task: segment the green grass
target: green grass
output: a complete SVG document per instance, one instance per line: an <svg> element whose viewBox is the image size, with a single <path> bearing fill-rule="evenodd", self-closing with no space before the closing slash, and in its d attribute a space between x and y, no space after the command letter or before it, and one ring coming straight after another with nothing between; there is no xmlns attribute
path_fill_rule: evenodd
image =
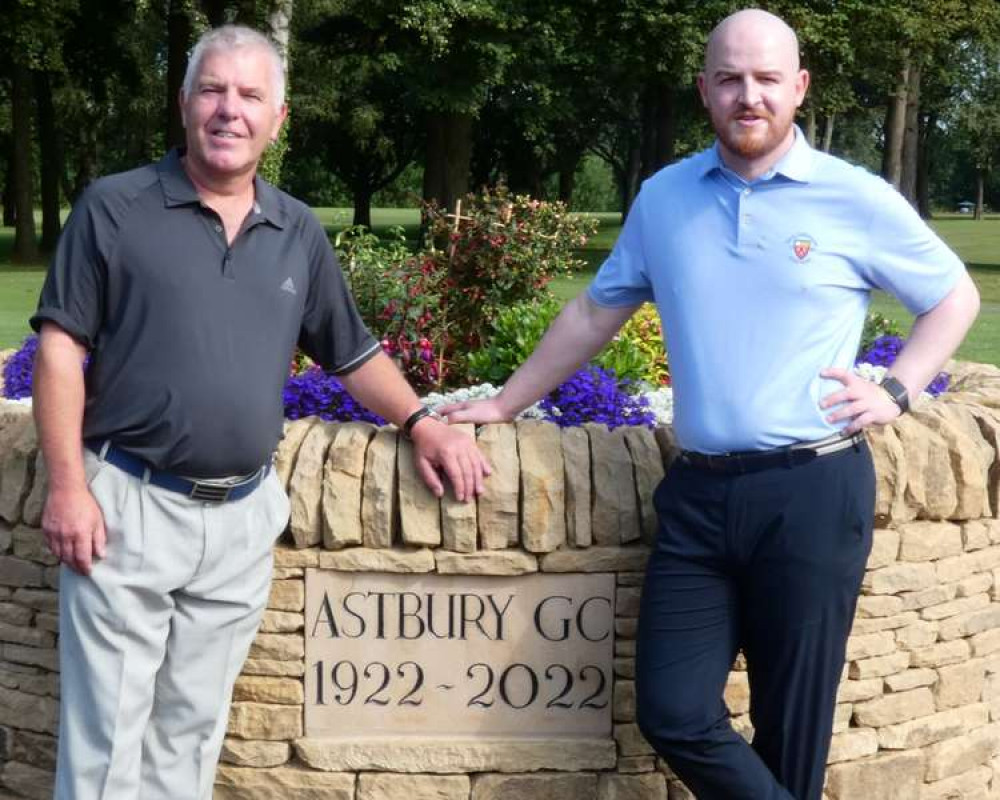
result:
<svg viewBox="0 0 1000 800"><path fill-rule="evenodd" d="M959 351L960 358L1000 365L1000 217L978 222L966 216L946 215L933 221L932 225L966 262L981 294L982 304L980 315ZM13 265L10 258L13 232L10 228L0 228L0 348L16 346L29 331L27 320L34 309L44 273L44 265ZM609 252L620 230L620 219L617 213L593 214L599 225L597 233L578 254L589 266L571 278L556 279L551 286L555 294L565 300L581 291ZM373 230L382 235L394 226L403 226L409 239L416 239L420 216L416 209L373 209ZM913 317L894 299L878 292L873 296L872 309L892 318L908 329ZM352 218L351 209L317 208L315 212L326 229L333 234L348 226Z"/></svg>

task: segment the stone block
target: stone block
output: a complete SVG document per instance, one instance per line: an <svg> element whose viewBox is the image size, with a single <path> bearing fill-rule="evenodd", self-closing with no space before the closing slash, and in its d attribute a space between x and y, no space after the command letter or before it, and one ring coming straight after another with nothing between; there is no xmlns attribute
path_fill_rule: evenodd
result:
<svg viewBox="0 0 1000 800"><path fill-rule="evenodd" d="M938 681L938 673L931 669L909 669L904 672L884 677L885 687L891 692L901 692L925 686L932 686Z"/></svg>
<svg viewBox="0 0 1000 800"><path fill-rule="evenodd" d="M882 631L876 633L857 635L852 634L847 641L846 654L846 660L851 661L890 654L896 652L896 642L892 631Z"/></svg>
<svg viewBox="0 0 1000 800"><path fill-rule="evenodd" d="M518 542L519 530L520 465L518 456L516 429L510 424L482 425L477 436L477 445L491 466L493 472L486 481L483 494L478 497L479 547L486 550L503 549ZM587 473L589 481L589 454Z"/></svg>
<svg viewBox="0 0 1000 800"><path fill-rule="evenodd" d="M953 709L897 724L882 727L878 731L879 746L885 750L908 750L926 747L937 742L953 738L975 728L986 724L989 720L989 713L986 704L978 704L968 707Z"/></svg>
<svg viewBox="0 0 1000 800"><path fill-rule="evenodd" d="M864 618L855 619L852 628L852 635L862 636L883 631L894 631L908 626L919 620L919 613L911 611L893 616L886 617Z"/></svg>
<svg viewBox="0 0 1000 800"><path fill-rule="evenodd" d="M234 686L232 698L234 702L247 702L284 705L304 705L304 694L302 681L293 679L242 675L238 678Z"/></svg>
<svg viewBox="0 0 1000 800"><path fill-rule="evenodd" d="M643 570L649 557L649 549L643 546L632 545L627 547L590 547L584 550L563 549L544 554L540 559L540 567L543 572L618 572Z"/></svg>
<svg viewBox="0 0 1000 800"><path fill-rule="evenodd" d="M5 405L0 415L0 467L0 518L10 523L20 522L24 502L31 490L34 466L37 450L37 440L29 409L22 406Z"/></svg>
<svg viewBox="0 0 1000 800"><path fill-rule="evenodd" d="M646 756L656 754L652 747L643 736L637 724L630 723L614 725L613 733L618 749L619 754L626 757L637 756Z"/></svg>
<svg viewBox="0 0 1000 800"><path fill-rule="evenodd" d="M12 532L12 540L13 556L47 566L59 564L59 560L49 550L42 533L40 529L21 525L17 525Z"/></svg>
<svg viewBox="0 0 1000 800"><path fill-rule="evenodd" d="M472 553L456 553L439 550L434 553L438 574L493 575L507 576L533 573L538 571L538 560L534 555L517 550L489 550Z"/></svg>
<svg viewBox="0 0 1000 800"><path fill-rule="evenodd" d="M14 791L19 796L36 800L49 800L53 795L55 783L55 777L52 771L13 761L5 763L0 774L0 783L6 788Z"/></svg>
<svg viewBox="0 0 1000 800"><path fill-rule="evenodd" d="M362 488L368 444L375 433L374 425L358 422L351 422L338 425L327 454L323 475L322 514L323 526L323 545L330 550L361 544L364 539L361 520Z"/></svg>
<svg viewBox="0 0 1000 800"><path fill-rule="evenodd" d="M51 632L37 628L25 627L0 622L0 642L7 642L45 649L53 649L55 645L55 635Z"/></svg>
<svg viewBox="0 0 1000 800"><path fill-rule="evenodd" d="M627 757L618 759L617 772L623 774L633 774L647 772L651 772L656 770L656 758L652 756L642 756L640 757Z"/></svg>
<svg viewBox="0 0 1000 800"><path fill-rule="evenodd" d="M287 661L272 659L250 657L243 664L242 675L257 675L281 677L303 677L305 669L304 664L301 660L297 661Z"/></svg>
<svg viewBox="0 0 1000 800"><path fill-rule="evenodd" d="M961 637L969 637L987 630L1000 628L1000 603L995 603L986 608L958 615L942 621L939 630L939 638L943 641L947 641Z"/></svg>
<svg viewBox="0 0 1000 800"><path fill-rule="evenodd" d="M588 423L585 427L590 438L591 452L601 454L592 464L593 476L592 527L594 544L606 546L626 543L640 538L640 521L632 459L625 442L623 429L610 430L602 424Z"/></svg>
<svg viewBox="0 0 1000 800"><path fill-rule="evenodd" d="M592 530L591 509L592 505L591 460L589 437L585 429L578 427L564 428L561 433L564 462L564 472L565 480L567 541L572 547L585 548L592 544Z"/></svg>
<svg viewBox="0 0 1000 800"><path fill-rule="evenodd" d="M926 620L941 620L981 609L990 605L989 594L981 593L970 597L963 597L941 604L927 607L920 612L921 617Z"/></svg>
<svg viewBox="0 0 1000 800"><path fill-rule="evenodd" d="M847 761L853 761L873 755L878 751L879 744L876 732L870 729L855 729L836 734L832 738L827 763L832 764Z"/></svg>
<svg viewBox="0 0 1000 800"><path fill-rule="evenodd" d="M900 539L899 560L914 562L930 561L961 554L963 550L962 530L957 524L943 522L917 521L900 525L898 529Z"/></svg>
<svg viewBox="0 0 1000 800"><path fill-rule="evenodd" d="M973 551L985 548L994 543L991 534L991 526L986 522L982 520L971 520L961 525L963 548L967 551Z"/></svg>
<svg viewBox="0 0 1000 800"><path fill-rule="evenodd" d="M397 455L398 494L400 521L400 534L402 543L413 546L436 547L441 545L440 501L425 484L416 469L412 442L400 436L398 440Z"/></svg>
<svg viewBox="0 0 1000 800"><path fill-rule="evenodd" d="M434 552L427 548L408 548L374 549L362 547L353 547L341 551L321 553L319 562L320 568L340 571L359 572L425 573L435 570Z"/></svg>
<svg viewBox="0 0 1000 800"><path fill-rule="evenodd" d="M589 773L547 773L534 775L522 775L487 774L474 776L469 800L597 800L597 776ZM386 800L395 800L387 796Z"/></svg>
<svg viewBox="0 0 1000 800"><path fill-rule="evenodd" d="M994 770L987 766L979 766L962 774L925 784L918 800L996 800L997 795L995 791L990 792L988 788L994 774Z"/></svg>
<svg viewBox="0 0 1000 800"><path fill-rule="evenodd" d="M992 629L977 634L971 637L970 641L972 648L972 653L974 657L980 657L992 654L1000 650L1000 629Z"/></svg>
<svg viewBox="0 0 1000 800"><path fill-rule="evenodd" d="M988 573L982 573L973 575L958 582L956 586L956 596L959 598L971 597L975 595L985 593L992 598L991 593L994 583L992 574Z"/></svg>
<svg viewBox="0 0 1000 800"><path fill-rule="evenodd" d="M323 476L327 454L336 433L337 425L333 423L317 422L304 435L288 484L288 490L291 508L290 529L296 547L303 548L319 544L322 540L323 523L322 517Z"/></svg>
<svg viewBox="0 0 1000 800"><path fill-rule="evenodd" d="M853 703L880 697L883 693L883 678L876 677L863 680L842 680L838 688L837 703Z"/></svg>
<svg viewBox="0 0 1000 800"><path fill-rule="evenodd" d="M367 447L362 494L361 516L364 546L368 548L389 548L398 537L398 519L397 432L394 428L384 427L379 429Z"/></svg>
<svg viewBox="0 0 1000 800"><path fill-rule="evenodd" d="M749 712L750 698L750 692L747 673L743 672L731 672L728 677L724 691L724 701L732 716Z"/></svg>
<svg viewBox="0 0 1000 800"><path fill-rule="evenodd" d="M1000 725L993 724L978 729L958 737L941 741L926 748L926 765L924 779L930 782L961 774L980 766L987 765L1000 746Z"/></svg>
<svg viewBox="0 0 1000 800"><path fill-rule="evenodd" d="M302 419L285 422L283 436L277 447L275 455L274 466L283 487L287 489L293 472L300 448L309 431L320 420L316 417L312 416Z"/></svg>
<svg viewBox="0 0 1000 800"><path fill-rule="evenodd" d="M986 675L984 660L974 659L960 663L941 667L937 671L939 678L933 690L936 706L940 710L964 706L979 702L982 698Z"/></svg>
<svg viewBox="0 0 1000 800"><path fill-rule="evenodd" d="M876 528L873 530L872 547L866 565L867 570L879 569L897 563L900 545L900 535L896 529L884 528Z"/></svg>
<svg viewBox="0 0 1000 800"><path fill-rule="evenodd" d="M13 603L5 603L0 603L0 622L12 625L23 627L30 625L36 613L30 608Z"/></svg>
<svg viewBox="0 0 1000 800"><path fill-rule="evenodd" d="M278 741L297 739L303 735L302 707L296 706L258 703L254 702L235 702L231 705L227 732L234 737L253 740Z"/></svg>
<svg viewBox="0 0 1000 800"><path fill-rule="evenodd" d="M950 664L958 663L967 659L971 649L969 643L964 640L957 640L938 643L927 647L914 649L911 653L912 665L918 667L938 668Z"/></svg>
<svg viewBox="0 0 1000 800"><path fill-rule="evenodd" d="M935 567L932 563L915 563L899 562L865 573L862 586L872 594L896 594L907 591L917 591L929 588L937 582Z"/></svg>
<svg viewBox="0 0 1000 800"><path fill-rule="evenodd" d="M302 636L283 634L258 634L252 644L249 653L249 658L287 661L300 660L304 657L304 641Z"/></svg>
<svg viewBox="0 0 1000 800"><path fill-rule="evenodd" d="M53 672L59 672L59 657L56 649L43 649L11 643L0 644L0 659L18 664L42 667Z"/></svg>
<svg viewBox="0 0 1000 800"><path fill-rule="evenodd" d="M625 723L634 722L636 717L636 704L635 683L631 681L615 681L613 692L613 721Z"/></svg>
<svg viewBox="0 0 1000 800"><path fill-rule="evenodd" d="M271 609L290 612L300 612L304 610L305 605L304 583L300 580L278 580L272 582L267 607Z"/></svg>
<svg viewBox="0 0 1000 800"><path fill-rule="evenodd" d="M840 733L848 730L853 712L854 704L845 703L841 703L835 706L834 716L832 729L833 733Z"/></svg>
<svg viewBox="0 0 1000 800"><path fill-rule="evenodd" d="M948 518L962 520L978 518L988 513L987 486L987 467L980 446L985 443L976 426L974 433L971 428L956 418L960 411L948 404L929 403L921 407L916 405L913 410L914 417L939 434L948 449L956 494L956 508Z"/></svg>
<svg viewBox="0 0 1000 800"><path fill-rule="evenodd" d="M223 744L220 761L237 766L260 768L276 767L289 762L291 755L291 745L286 742L264 741L253 741L234 738L226 738Z"/></svg>
<svg viewBox="0 0 1000 800"><path fill-rule="evenodd" d="M298 800L355 800L355 775L320 773L297 767L279 767L275 769L256 769L222 764L216 773L213 800L287 800L291 798Z"/></svg>
<svg viewBox="0 0 1000 800"><path fill-rule="evenodd" d="M1000 546L992 545L990 547L956 556L940 559L936 565L938 583L951 583L968 577L977 573L989 571L1000 566Z"/></svg>
<svg viewBox="0 0 1000 800"><path fill-rule="evenodd" d="M276 568L304 568L318 566L320 548L298 549L279 544L275 547L273 552L274 564Z"/></svg>
<svg viewBox="0 0 1000 800"><path fill-rule="evenodd" d="M14 730L10 732L8 760L30 765L44 770L55 771L56 766L58 741L56 737L44 734L37 734L22 730Z"/></svg>
<svg viewBox="0 0 1000 800"><path fill-rule="evenodd" d="M621 617L638 617L641 594L641 589L637 587L618 587L616 591L616 596L615 615Z"/></svg>
<svg viewBox="0 0 1000 800"><path fill-rule="evenodd" d="M12 602L25 607L41 611L54 613L58 611L59 606L58 593L53 591L45 590L38 590L23 588L16 589L11 597Z"/></svg>
<svg viewBox="0 0 1000 800"><path fill-rule="evenodd" d="M466 776L416 775L373 773L362 773L358 777L356 800L434 800L468 800L470 791L470 778Z"/></svg>
<svg viewBox="0 0 1000 800"><path fill-rule="evenodd" d="M658 516L653 504L653 497L657 487L664 477L665 472L663 459L652 430L642 427L625 427L625 441L633 461L642 539L648 544L655 543L658 527Z"/></svg>
<svg viewBox="0 0 1000 800"><path fill-rule="evenodd" d="M36 528L40 527L45 500L48 492L48 474L42 454L39 449L34 464L34 477L31 490L25 499L22 510L22 519L26 525Z"/></svg>
<svg viewBox="0 0 1000 800"><path fill-rule="evenodd" d="M530 552L545 553L554 551L566 542L565 495L565 481L560 429L555 424L531 420L516 422L517 439L521 465L522 527L521 532L522 547Z"/></svg>
<svg viewBox="0 0 1000 800"><path fill-rule="evenodd" d="M850 662L848 676L854 680L862 680L890 675L905 670L910 664L910 653L898 652L893 654Z"/></svg>
<svg viewBox="0 0 1000 800"><path fill-rule="evenodd" d="M569 772L614 769L616 759L615 744L607 739L541 739L526 741L492 740L450 740L399 738L386 737L377 739L332 740L303 738L294 742L295 753L302 763L315 769L334 772L351 771L376 771L447 774L478 772L522 773L545 770Z"/></svg>
<svg viewBox="0 0 1000 800"><path fill-rule="evenodd" d="M923 783L924 758L920 750L875 756L874 758L832 765L827 773L826 793L831 800L858 800L865 798L884 800L913 800L918 797Z"/></svg>
<svg viewBox="0 0 1000 800"><path fill-rule="evenodd" d="M895 520L912 518L914 512L907 507L905 493L907 473L906 464L906 452L892 426L867 429L866 434L876 471L876 495L875 512L877 520Z"/></svg>
<svg viewBox="0 0 1000 800"><path fill-rule="evenodd" d="M0 586L41 588L45 586L44 570L42 565L11 556L0 556Z"/></svg>
<svg viewBox="0 0 1000 800"><path fill-rule="evenodd" d="M935 710L933 693L926 686L909 691L890 694L871 700L855 704L853 717L858 726L878 728L933 714Z"/></svg>
<svg viewBox="0 0 1000 800"><path fill-rule="evenodd" d="M903 612L903 602L901 598L888 595L865 595L858 598L857 607L857 616L862 619L888 617L897 615Z"/></svg>
<svg viewBox="0 0 1000 800"><path fill-rule="evenodd" d="M928 589L914 592L903 592L898 598L901 602L904 611L918 610L952 600L957 594L957 583L949 584L938 584Z"/></svg>
<svg viewBox="0 0 1000 800"><path fill-rule="evenodd" d="M957 487L948 445L942 437L913 416L905 415L894 423L894 427L907 454L907 482L906 495L908 503L920 509L920 515L926 519L937 520L953 519L958 504Z"/></svg>
<svg viewBox="0 0 1000 800"><path fill-rule="evenodd" d="M0 688L0 725L41 733L54 735L58 732L59 704L56 699L13 689Z"/></svg>
<svg viewBox="0 0 1000 800"><path fill-rule="evenodd" d="M623 775L605 774L600 776L598 787L598 800L668 800L665 776L658 773L636 775Z"/></svg>

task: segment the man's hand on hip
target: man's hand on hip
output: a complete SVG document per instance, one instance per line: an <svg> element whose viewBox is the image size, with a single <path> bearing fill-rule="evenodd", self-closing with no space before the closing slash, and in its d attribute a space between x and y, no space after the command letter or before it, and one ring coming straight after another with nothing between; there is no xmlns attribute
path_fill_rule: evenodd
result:
<svg viewBox="0 0 1000 800"><path fill-rule="evenodd" d="M830 368L821 371L820 376L840 381L845 387L821 399L820 406L824 410L838 405L840 407L825 417L828 422L834 423L844 420L850 421L843 431L846 436L855 433L866 427L885 424L900 416L901 409L881 386L858 375L851 371L838 368Z"/></svg>
<svg viewBox="0 0 1000 800"><path fill-rule="evenodd" d="M414 458L418 472L431 491L439 498L443 495L444 489L439 472L443 472L451 483L456 498L463 503L483 493L484 479L491 474L490 466L472 438L431 417L426 417L415 424L410 435L414 444Z"/></svg>
<svg viewBox="0 0 1000 800"><path fill-rule="evenodd" d="M90 575L94 558L103 558L105 554L106 534L101 509L88 489L54 489L50 488L42 516L42 529L49 549L62 562L82 575Z"/></svg>

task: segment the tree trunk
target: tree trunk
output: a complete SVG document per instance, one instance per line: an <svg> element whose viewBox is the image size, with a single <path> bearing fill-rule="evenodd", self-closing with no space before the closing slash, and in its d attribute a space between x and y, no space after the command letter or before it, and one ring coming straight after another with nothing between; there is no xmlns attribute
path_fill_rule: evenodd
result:
<svg viewBox="0 0 1000 800"><path fill-rule="evenodd" d="M40 160L42 222L41 249L47 253L55 249L61 228L60 213L60 176L62 172L62 156L52 99L50 76L46 71L34 72Z"/></svg>
<svg viewBox="0 0 1000 800"><path fill-rule="evenodd" d="M3 215L1 224L5 227L14 227L15 223L14 202L14 169L13 146L8 149L7 156L7 161L2 196Z"/></svg>
<svg viewBox="0 0 1000 800"><path fill-rule="evenodd" d="M903 146L902 169L899 188L904 197L916 208L917 204L917 178L920 143L920 134L919 115L921 71L919 66L913 64L909 70L905 122L905 132Z"/></svg>
<svg viewBox="0 0 1000 800"><path fill-rule="evenodd" d="M37 262L39 258L33 214L34 202L31 111L32 100L31 73L22 61L15 57L10 68L11 91L10 100L12 120L15 235L12 257L15 262Z"/></svg>
<svg viewBox="0 0 1000 800"><path fill-rule="evenodd" d="M184 128L179 105L179 97L187 64L188 51L191 45L192 33L192 25L184 0L170 0L167 21L167 69L166 92L166 142L167 148L183 146L185 142Z"/></svg>
<svg viewBox="0 0 1000 800"><path fill-rule="evenodd" d="M353 226L362 226L371 229L371 213L373 193L370 186L355 186L353 189L353 205L354 209Z"/></svg>
<svg viewBox="0 0 1000 800"><path fill-rule="evenodd" d="M286 77L288 77L290 28L294 4L293 0L272 0L272 6L268 18L268 26L269 38L274 44L282 58Z"/></svg>
<svg viewBox="0 0 1000 800"><path fill-rule="evenodd" d="M822 143L822 148L823 152L829 153L831 149L836 115L834 112L830 112L825 119Z"/></svg>
<svg viewBox="0 0 1000 800"><path fill-rule="evenodd" d="M427 146L423 185L423 198L447 209L453 209L456 201L467 193L471 159L473 118L470 114L452 112L432 111L427 116Z"/></svg>
<svg viewBox="0 0 1000 800"><path fill-rule="evenodd" d="M930 176L932 168L931 153L931 141L936 129L938 117L936 113L931 113L920 119L920 129L916 184L917 210L922 218L927 219L931 218L930 193Z"/></svg>
<svg viewBox="0 0 1000 800"><path fill-rule="evenodd" d="M807 111L806 120L805 135L808 143L811 147L815 147L817 135L817 118L815 110L811 105Z"/></svg>
<svg viewBox="0 0 1000 800"><path fill-rule="evenodd" d="M902 66L897 77L897 83L887 112L885 149L883 153L883 177L896 188L900 188L902 175L903 153L905 134L910 65L908 50L904 50Z"/></svg>
<svg viewBox="0 0 1000 800"><path fill-rule="evenodd" d="M622 182L623 207L621 219L623 224L638 192L641 181L640 166L640 147L638 142L630 144Z"/></svg>
<svg viewBox="0 0 1000 800"><path fill-rule="evenodd" d="M674 159L676 134L676 92L669 86L657 83L646 88L641 105L642 119L640 153L640 179L646 179Z"/></svg>
<svg viewBox="0 0 1000 800"><path fill-rule="evenodd" d="M575 179L580 160L578 157L574 163L565 162L561 164L558 173L558 199L569 207L572 203L573 194L575 189Z"/></svg>
<svg viewBox="0 0 1000 800"><path fill-rule="evenodd" d="M976 202L974 212L974 220L982 220L984 217L984 190L987 174L986 169L980 168L977 172Z"/></svg>

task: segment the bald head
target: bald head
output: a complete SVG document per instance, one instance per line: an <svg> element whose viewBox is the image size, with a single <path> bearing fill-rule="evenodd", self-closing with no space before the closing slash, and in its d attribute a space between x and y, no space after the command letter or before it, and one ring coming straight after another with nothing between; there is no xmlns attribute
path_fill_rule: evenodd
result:
<svg viewBox="0 0 1000 800"><path fill-rule="evenodd" d="M754 48L768 51L773 59L781 62L792 72L799 70L799 45L796 33L780 17L760 9L745 9L726 17L711 32L706 46L705 67L706 74L723 58L734 49Z"/></svg>

